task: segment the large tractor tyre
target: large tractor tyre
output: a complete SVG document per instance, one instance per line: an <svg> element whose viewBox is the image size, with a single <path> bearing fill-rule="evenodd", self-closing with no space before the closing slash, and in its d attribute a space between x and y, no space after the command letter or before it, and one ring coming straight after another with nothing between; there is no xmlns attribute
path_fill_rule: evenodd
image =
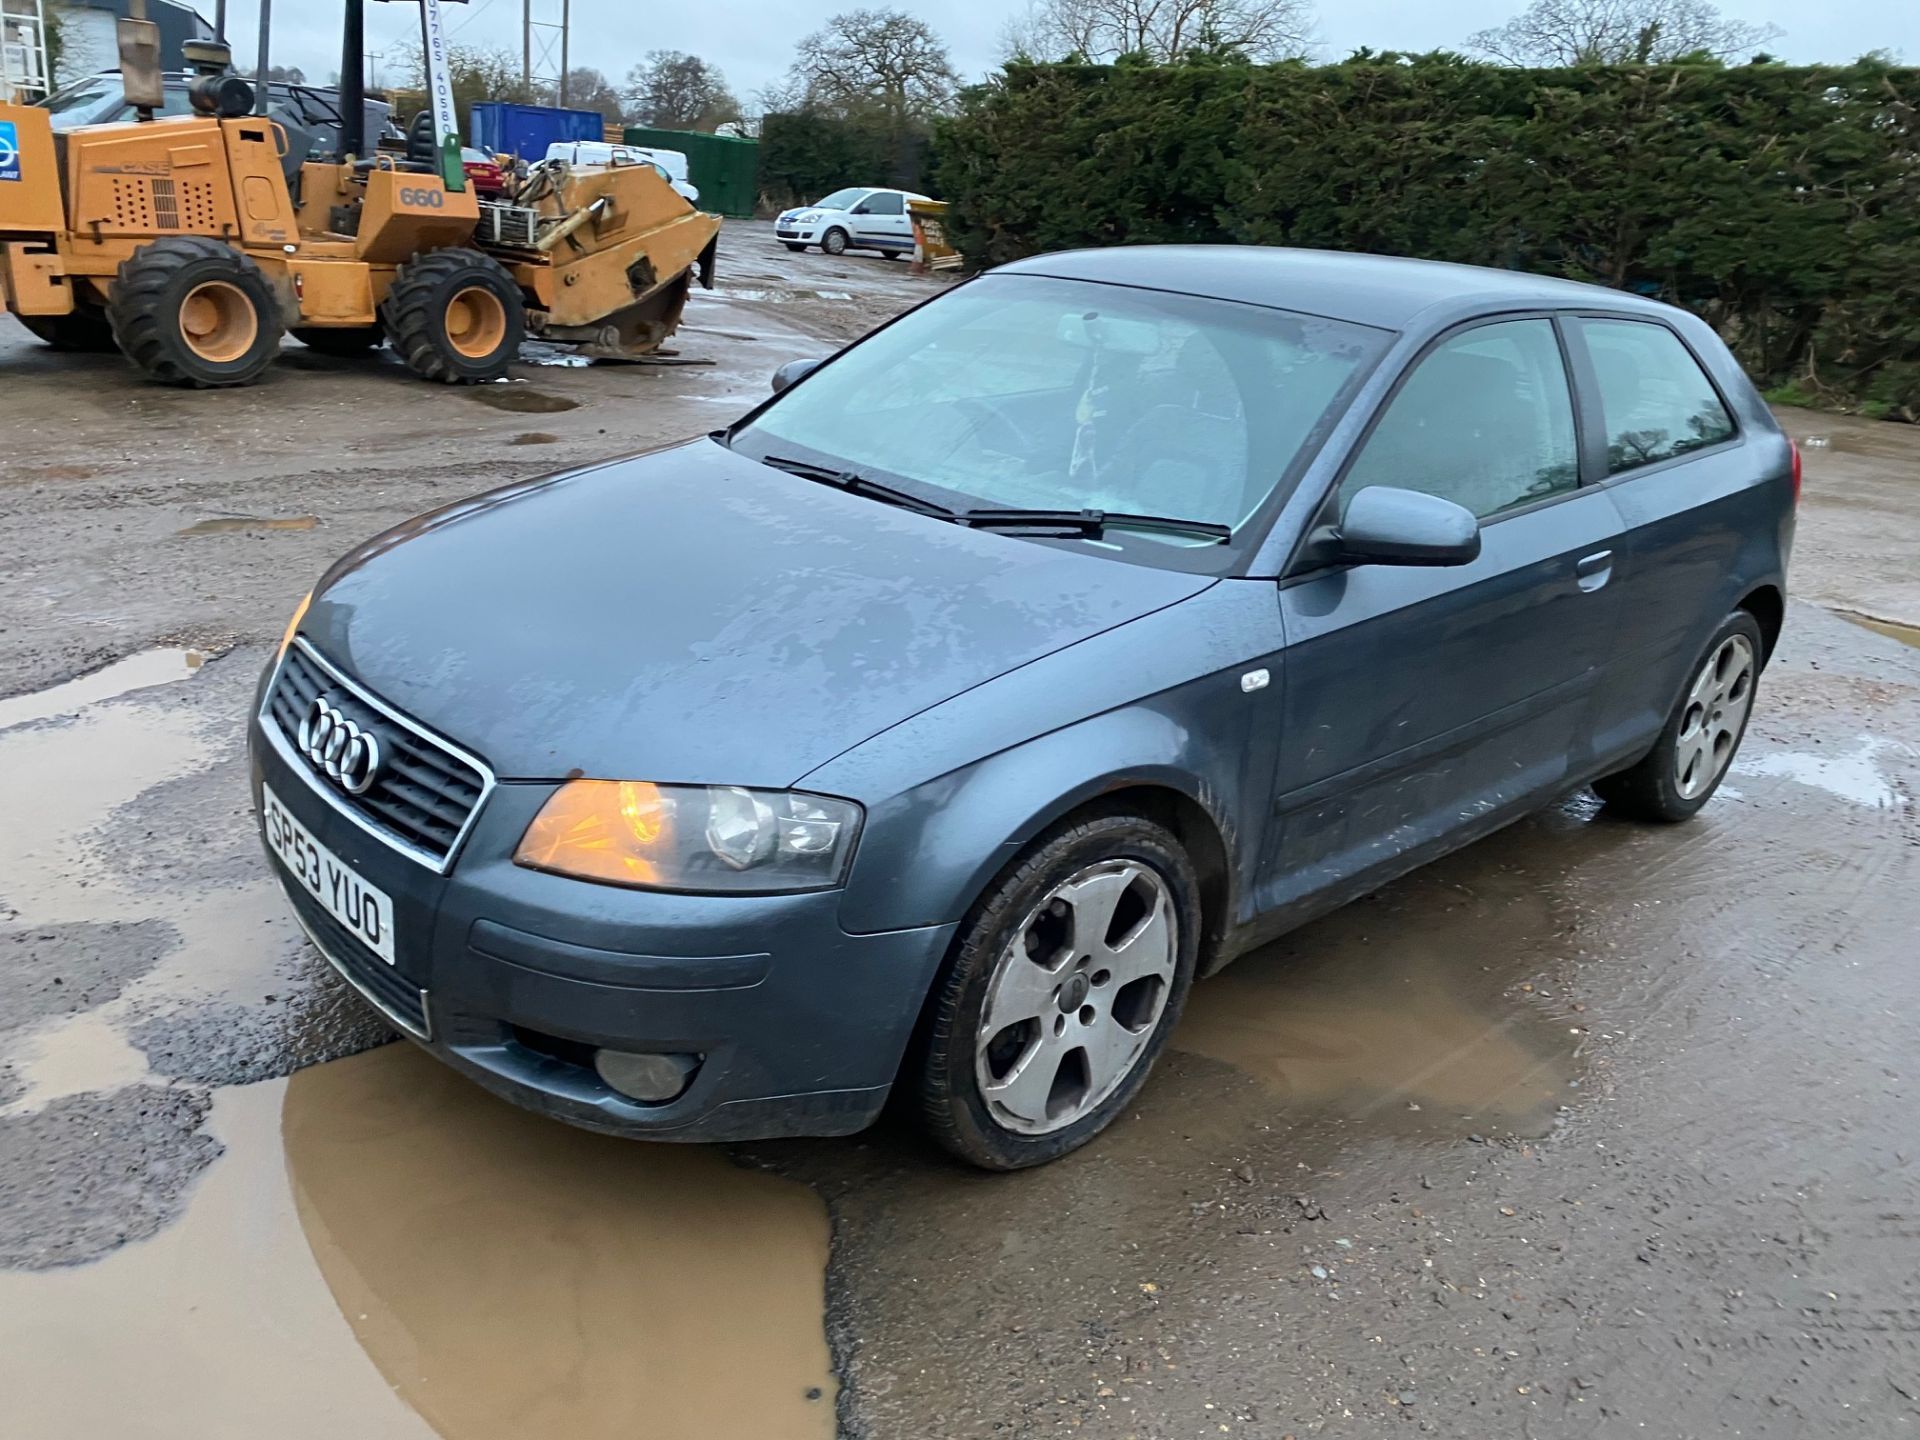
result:
<svg viewBox="0 0 1920 1440"><path fill-rule="evenodd" d="M110 353L117 349L110 324L104 312L92 307L85 307L63 316L17 316L21 323L31 334L56 351L72 353Z"/></svg>
<svg viewBox="0 0 1920 1440"><path fill-rule="evenodd" d="M347 327L296 327L290 333L306 347L324 355L342 358L355 358L363 356L384 343L385 333L381 325Z"/></svg>
<svg viewBox="0 0 1920 1440"><path fill-rule="evenodd" d="M278 304L266 276L252 260L218 240L195 236L165 237L143 246L119 266L107 310L115 343L135 366L158 383L203 388L252 384L275 358L283 330Z"/></svg>
<svg viewBox="0 0 1920 1440"><path fill-rule="evenodd" d="M525 334L524 301L510 273L497 260L477 250L452 248L427 252L400 266L381 312L390 341L412 370L424 378L450 384L474 384L502 378L515 358Z"/></svg>

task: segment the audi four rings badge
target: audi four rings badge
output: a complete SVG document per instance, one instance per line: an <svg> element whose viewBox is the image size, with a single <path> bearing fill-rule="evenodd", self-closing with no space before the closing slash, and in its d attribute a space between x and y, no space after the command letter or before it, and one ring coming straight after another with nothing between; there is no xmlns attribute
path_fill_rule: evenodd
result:
<svg viewBox="0 0 1920 1440"><path fill-rule="evenodd" d="M351 720L323 695L314 698L298 728L297 746L309 761L349 794L363 795L372 787L378 775L383 757L377 737Z"/></svg>

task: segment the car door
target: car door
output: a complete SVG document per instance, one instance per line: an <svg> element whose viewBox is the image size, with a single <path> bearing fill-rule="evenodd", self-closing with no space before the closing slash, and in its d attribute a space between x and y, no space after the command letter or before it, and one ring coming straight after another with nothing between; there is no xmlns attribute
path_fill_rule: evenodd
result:
<svg viewBox="0 0 1920 1440"><path fill-rule="evenodd" d="M895 250L906 248L911 242L905 231L908 222L902 193L897 191L873 191L854 210L855 244L876 249Z"/></svg>
<svg viewBox="0 0 1920 1440"><path fill-rule="evenodd" d="M1635 757L1654 742L1703 643L1745 589L1740 582L1744 551L1762 537L1771 544L1781 508L1752 452L1741 445L1731 408L1702 364L1676 331L1656 317L1585 315L1571 322L1572 355L1596 401L1595 427L1603 438L1606 484L1624 522L1618 584L1621 622L1613 638L1606 679L1595 699L1595 749L1601 759Z"/></svg>
<svg viewBox="0 0 1920 1440"><path fill-rule="evenodd" d="M1575 402L1561 339L1552 317L1536 315L1473 323L1443 336L1410 368L1349 462L1322 516L1335 524L1353 495L1373 484L1423 491L1461 503L1481 519L1482 553L1470 564L1439 569L1381 564L1322 566L1283 580L1279 595L1285 637L1281 748L1275 790L1278 819L1263 876L1266 909L1340 898L1498 824L1566 782L1589 742L1588 708L1612 613L1609 580L1620 520L1604 489L1583 486Z"/></svg>

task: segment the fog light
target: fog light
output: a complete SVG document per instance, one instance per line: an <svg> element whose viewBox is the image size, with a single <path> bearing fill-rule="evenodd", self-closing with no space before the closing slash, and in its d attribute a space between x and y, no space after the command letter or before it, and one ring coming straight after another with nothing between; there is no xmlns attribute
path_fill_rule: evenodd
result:
<svg viewBox="0 0 1920 1440"><path fill-rule="evenodd" d="M674 1099L685 1090L699 1064L699 1057L690 1054L668 1053L632 1053L601 1049L595 1052L594 1067L605 1084L630 1098L647 1103L662 1103Z"/></svg>

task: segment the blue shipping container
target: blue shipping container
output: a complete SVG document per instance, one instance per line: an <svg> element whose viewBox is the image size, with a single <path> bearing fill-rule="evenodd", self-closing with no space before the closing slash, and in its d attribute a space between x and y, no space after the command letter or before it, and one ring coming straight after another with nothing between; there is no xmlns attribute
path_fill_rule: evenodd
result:
<svg viewBox="0 0 1920 1440"><path fill-rule="evenodd" d="M471 107L469 144L493 153L512 154L533 162L543 158L550 144L557 141L598 141L605 138L605 120L599 112L547 107L507 102L477 102Z"/></svg>

